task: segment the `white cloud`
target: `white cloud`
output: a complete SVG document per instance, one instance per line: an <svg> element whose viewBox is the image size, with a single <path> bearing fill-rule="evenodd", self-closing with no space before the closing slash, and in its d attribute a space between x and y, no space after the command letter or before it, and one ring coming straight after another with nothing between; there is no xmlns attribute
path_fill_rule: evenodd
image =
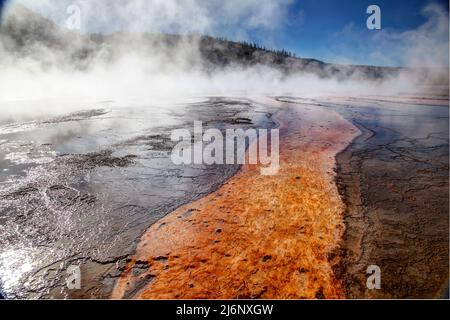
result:
<svg viewBox="0 0 450 320"><path fill-rule="evenodd" d="M387 28L377 31L371 31L367 30L361 31L356 30L353 24L348 24L339 32L335 34L335 40L329 51L328 58L335 61L337 57L345 57L347 62L351 61L355 62L369 61L370 64L379 65L399 65L411 67L437 67L448 66L449 62L448 59L449 49L448 45L449 27L449 16L447 10L439 5L431 4L424 7L422 11L423 16L427 18L425 23L413 30L402 31L398 31Z"/></svg>
<svg viewBox="0 0 450 320"><path fill-rule="evenodd" d="M62 25L67 18L66 9L70 4L78 4L82 11L82 30L86 32L113 32L119 30L183 33L196 33L226 36L232 38L246 38L249 32L254 30L272 32L287 23L288 9L293 0L150 0L97 0L93 1L85 0L16 0L11 3L20 3L48 17Z"/></svg>

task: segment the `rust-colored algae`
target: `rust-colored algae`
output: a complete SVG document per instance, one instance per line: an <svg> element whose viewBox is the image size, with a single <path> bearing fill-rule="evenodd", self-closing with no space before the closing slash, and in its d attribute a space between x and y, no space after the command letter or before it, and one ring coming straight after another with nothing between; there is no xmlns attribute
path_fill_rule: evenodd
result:
<svg viewBox="0 0 450 320"><path fill-rule="evenodd" d="M344 298L343 293L332 269L338 258L333 253L338 247L344 230L343 217L344 206L339 196L334 180L335 155L347 145L357 134L357 129L333 111L316 106L312 107L284 104L277 117L280 123L280 172L273 176L260 176L260 166L246 165L217 191L199 200L179 208L149 228L142 238L135 255L118 281L111 298L172 299L176 298L193 299L271 298L284 299L309 298ZM146 268L136 267L136 263L144 264Z"/></svg>

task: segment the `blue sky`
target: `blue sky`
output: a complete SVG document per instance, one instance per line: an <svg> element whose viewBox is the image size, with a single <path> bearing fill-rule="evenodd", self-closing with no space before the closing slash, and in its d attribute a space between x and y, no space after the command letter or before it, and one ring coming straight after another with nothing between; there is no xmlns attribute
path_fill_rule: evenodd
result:
<svg viewBox="0 0 450 320"><path fill-rule="evenodd" d="M448 2L444 0L240 0L167 0L163 2L154 0L117 0L113 1L101 0L92 1L82 0L13 0L9 2L21 3L49 17L62 25L66 16L67 6L73 3L82 3L83 25L82 32L112 32L122 29L129 29L133 31L144 31L182 33L189 33L193 32L227 37L232 40L244 40L257 42L266 46L295 52L298 56L315 58L330 62L398 66L408 66L422 64L429 66L448 66ZM367 6L377 4L381 8L382 30L367 30L366 21L369 16L366 12Z"/></svg>
<svg viewBox="0 0 450 320"><path fill-rule="evenodd" d="M298 25L294 26L287 25L280 34L279 45L283 46L302 55L327 60L349 60L363 64L377 63L384 64L377 60L352 51L358 47L365 44L368 49L372 46L368 44L370 38L376 37L378 33L393 33L398 34L411 30L415 30L427 22L427 18L422 14L422 10L429 4L438 3L448 11L448 1L420 0L342 0L338 1L332 0L301 0L294 3L290 9L290 14L294 16L299 15ZM368 30L366 26L366 20L369 15L365 11L370 4L376 4L381 8L382 30ZM400 59L391 62L385 64L400 64ZM350 29L352 36L348 35Z"/></svg>

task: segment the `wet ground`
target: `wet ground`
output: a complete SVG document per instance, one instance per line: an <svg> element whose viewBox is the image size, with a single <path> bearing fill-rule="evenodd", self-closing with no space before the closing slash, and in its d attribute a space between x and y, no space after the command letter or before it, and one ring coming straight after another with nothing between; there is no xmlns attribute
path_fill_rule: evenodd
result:
<svg viewBox="0 0 450 320"><path fill-rule="evenodd" d="M346 251L344 255L344 273L348 275L345 282L348 297L394 298L434 298L448 295L449 245L449 112L448 106L406 105L400 106L387 102L379 106L370 107L368 112L360 109L351 115L354 123L363 133L346 151L339 156L341 179L341 190L345 194L349 207L346 221L348 228L344 238ZM381 268L382 285L380 290L366 290L366 276L361 276L369 264L377 265Z"/></svg>
<svg viewBox="0 0 450 320"><path fill-rule="evenodd" d="M0 129L0 287L7 298L109 297L112 287L141 235L151 224L181 205L199 198L216 189L240 167L225 165L205 166L201 165L175 166L169 158L174 144L170 139L171 129L186 128L193 131L193 120L203 121L205 129L212 127L222 129L229 128L270 127L274 125L270 118L270 109L243 99L215 97L195 100L191 103L161 106L143 105L121 105L113 102L99 103L101 107L57 115L39 115L39 120L5 124ZM69 265L80 265L83 285L82 290L67 290L65 282Z"/></svg>
<svg viewBox="0 0 450 320"><path fill-rule="evenodd" d="M172 129L185 128L192 130L194 120L203 120L209 127L224 128L272 127L271 116L277 109L245 99L215 97L164 106L107 102L97 103L67 113L43 114L15 123L2 119L0 129L0 288L7 298L67 297L72 298L108 298L118 277L130 262L139 239L156 221L183 205L201 198L222 186L238 170L239 166L176 166L169 160L173 144L168 137ZM449 209L449 158L448 95L416 95L393 97L332 97L317 99L281 97L277 100L315 107L328 108L339 113L361 131L361 135L337 156L337 182L341 196L347 206L342 244L337 254L342 262L334 266L334 273L340 279L346 296L359 298L434 297L445 295L448 289ZM82 290L67 290L64 282L68 265L81 265ZM379 265L382 277L380 290L367 290L366 285L366 270L369 265Z"/></svg>
<svg viewBox="0 0 450 320"><path fill-rule="evenodd" d="M260 166L246 164L218 190L205 197L181 207L160 220L144 233L132 259L127 265L113 292L112 298L175 299L234 299L238 298L289 299L322 298L333 299L345 297L331 267L340 260L332 253L338 250L343 231L344 206L335 183L335 156L349 144L358 134L358 130L337 113L322 107L282 103L279 111L273 118L277 122L280 136L279 171L273 175L261 175Z"/></svg>
<svg viewBox="0 0 450 320"><path fill-rule="evenodd" d="M338 155L338 184L347 208L345 221L346 227L341 254L343 263L334 271L343 281L347 296L351 298L432 298L448 296L449 244L449 119L448 96L427 96L336 98L323 99L314 101L288 98L299 103L314 103L337 111L359 128L361 135L351 143L347 149ZM368 290L366 285L367 277L366 271L369 265L378 265L381 271L381 290Z"/></svg>

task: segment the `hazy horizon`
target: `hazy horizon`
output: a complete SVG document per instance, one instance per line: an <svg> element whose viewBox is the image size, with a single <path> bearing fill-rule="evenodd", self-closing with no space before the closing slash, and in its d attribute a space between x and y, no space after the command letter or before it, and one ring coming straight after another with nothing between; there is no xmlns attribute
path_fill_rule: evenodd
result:
<svg viewBox="0 0 450 320"><path fill-rule="evenodd" d="M402 67L448 67L448 19L448 2L437 0L416 0L406 3L402 1L378 1L381 11L381 30L367 30L366 25L368 1L362 1L356 4L346 1L335 3L325 0L317 2L288 0L246 1L227 1L224 5L219 1L202 2L197 0L181 1L143 1L139 0L107 2L101 1L89 2L81 0L76 1L66 0L61 1L47 0L8 0L2 5L23 4L28 8L41 14L61 26L65 25L70 14L67 10L73 4L80 8L81 18L80 33L101 33L108 34L120 31L143 32L171 34L198 34L224 38L238 42L244 41L257 43L268 48L279 50L284 49L295 53L300 57L315 59L330 63ZM323 4L333 10L322 10Z"/></svg>

